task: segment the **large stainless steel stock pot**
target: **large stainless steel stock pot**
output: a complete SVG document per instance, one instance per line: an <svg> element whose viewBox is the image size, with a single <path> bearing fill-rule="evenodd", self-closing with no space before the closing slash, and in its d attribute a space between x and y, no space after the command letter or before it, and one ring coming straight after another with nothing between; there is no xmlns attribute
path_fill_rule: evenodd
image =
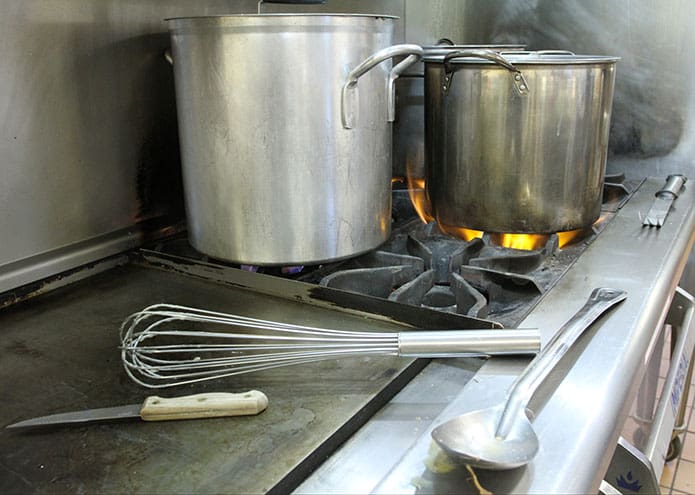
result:
<svg viewBox="0 0 695 495"><path fill-rule="evenodd" d="M416 45L391 45L395 17L339 14L268 14L169 19L172 46L184 183L190 242L197 249L213 257L248 264L310 264L352 256L375 248L390 236L391 125L394 115L393 83L403 69L421 57L422 49ZM392 69L384 61L403 55L407 57Z"/></svg>
<svg viewBox="0 0 695 495"><path fill-rule="evenodd" d="M432 211L440 224L494 232L523 233L551 233L585 227L594 222L600 213L615 73L616 57L574 55L569 52L532 52L498 53L487 50L464 50L425 58L426 188Z"/></svg>

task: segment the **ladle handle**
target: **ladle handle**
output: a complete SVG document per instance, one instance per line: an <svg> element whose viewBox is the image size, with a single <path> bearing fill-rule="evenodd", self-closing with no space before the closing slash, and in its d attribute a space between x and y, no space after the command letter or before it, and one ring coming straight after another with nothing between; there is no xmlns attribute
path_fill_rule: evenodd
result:
<svg viewBox="0 0 695 495"><path fill-rule="evenodd" d="M576 341L591 325L600 316L610 308L627 297L627 293L623 290L607 288L595 288L582 308L569 320L562 327L520 375L511 387L505 407L497 427L496 436L502 438L506 437L519 414L524 414L529 401L537 389L551 371Z"/></svg>

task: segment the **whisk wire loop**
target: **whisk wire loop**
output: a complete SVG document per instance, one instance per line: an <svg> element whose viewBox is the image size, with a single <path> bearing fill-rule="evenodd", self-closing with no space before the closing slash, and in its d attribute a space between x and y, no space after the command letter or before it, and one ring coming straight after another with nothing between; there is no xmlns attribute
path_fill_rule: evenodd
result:
<svg viewBox="0 0 695 495"><path fill-rule="evenodd" d="M540 344L538 333L511 339L494 330L448 331L423 332L413 339L414 333L355 331L324 328L286 323L169 304L154 304L128 316L120 326L121 356L126 374L135 382L149 388L160 388L187 384L287 366L341 358L377 355L405 355L409 357L441 355L487 355L487 347L481 351L481 342L498 353L518 352L524 354L536 352ZM448 352L442 353L442 341ZM407 343L401 341L408 335Z"/></svg>
<svg viewBox="0 0 695 495"><path fill-rule="evenodd" d="M284 323L170 304L155 304L128 316L120 327L121 354L126 372L137 383L150 388L167 387L297 364L347 357L374 354L397 354L398 333L348 331ZM180 328L182 322L188 324L199 324L234 327L232 331L189 330Z"/></svg>

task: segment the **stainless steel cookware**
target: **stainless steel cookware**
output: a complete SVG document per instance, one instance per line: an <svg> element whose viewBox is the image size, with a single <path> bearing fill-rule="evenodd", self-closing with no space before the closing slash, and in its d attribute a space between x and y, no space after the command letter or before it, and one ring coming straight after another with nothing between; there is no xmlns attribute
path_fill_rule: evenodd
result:
<svg viewBox="0 0 695 495"><path fill-rule="evenodd" d="M574 55L567 51L498 53L486 50L465 50L425 58L426 130L426 188L433 212L440 224L494 232L523 233L551 233L585 227L595 221L600 213L615 73L616 57Z"/></svg>
<svg viewBox="0 0 695 495"><path fill-rule="evenodd" d="M389 119L393 119L393 82L407 65L419 59L423 49L415 45L391 45L395 17L333 14L266 14L254 15L170 19L185 194L190 240L195 248L213 257L249 264L309 264L352 256L374 248L387 239L390 233L391 129ZM380 63L396 56L408 56L394 68Z"/></svg>

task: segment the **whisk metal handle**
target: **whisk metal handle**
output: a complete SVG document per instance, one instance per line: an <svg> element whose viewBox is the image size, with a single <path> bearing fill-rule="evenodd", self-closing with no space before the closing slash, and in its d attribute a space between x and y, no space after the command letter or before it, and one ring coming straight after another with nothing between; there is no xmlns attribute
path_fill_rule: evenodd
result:
<svg viewBox="0 0 695 495"><path fill-rule="evenodd" d="M403 332L398 333L398 355L406 357L421 357L425 358L448 357L459 357L463 355L478 356L484 355L535 354L539 352L541 342L539 330L535 329L498 329L490 330L417 331Z"/></svg>

